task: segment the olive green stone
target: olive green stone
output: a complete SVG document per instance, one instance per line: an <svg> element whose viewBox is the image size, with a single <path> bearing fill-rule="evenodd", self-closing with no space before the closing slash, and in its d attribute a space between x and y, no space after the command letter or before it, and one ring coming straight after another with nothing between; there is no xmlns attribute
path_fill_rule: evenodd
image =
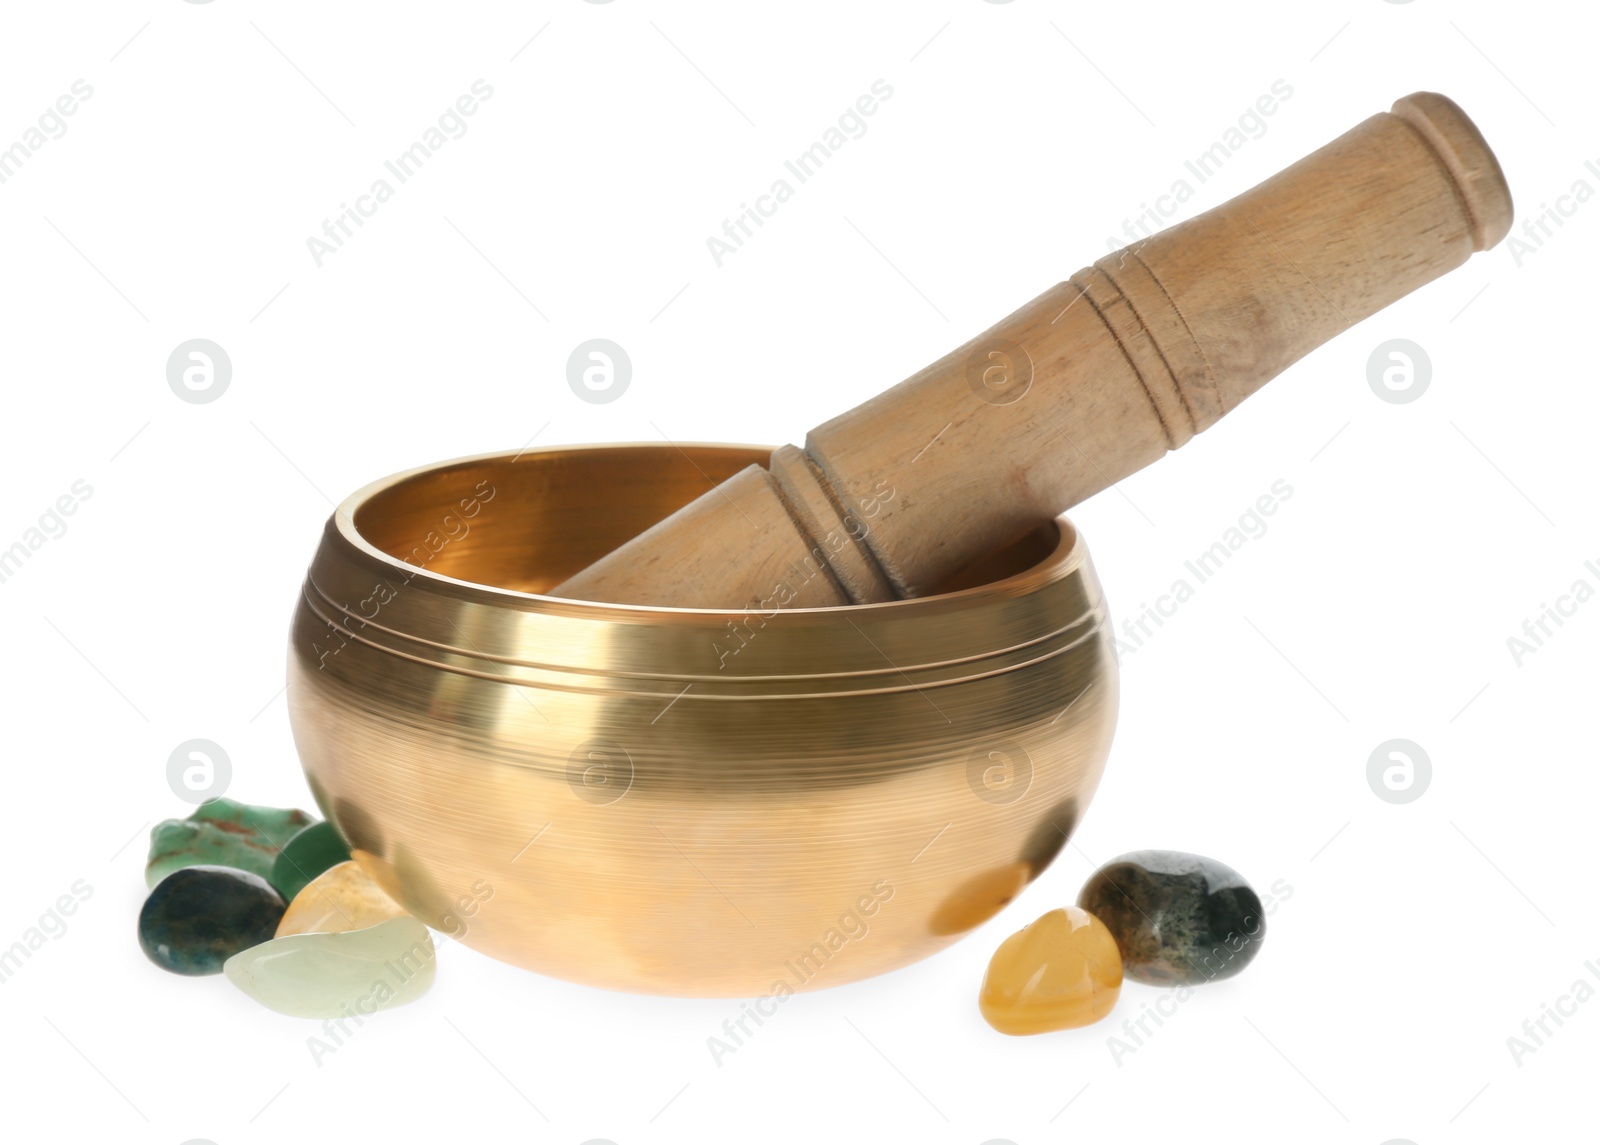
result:
<svg viewBox="0 0 1600 1145"><path fill-rule="evenodd" d="M224 965L225 976L247 994L270 1009L294 1017L322 1019L362 1016L415 1001L431 987L435 973L436 954L428 927L408 916L390 919L365 929L333 933L301 933L273 939L233 955Z"/></svg>
<svg viewBox="0 0 1600 1145"><path fill-rule="evenodd" d="M295 834L284 846L274 862L270 881L286 900L292 901L304 887L330 868L351 859L351 853L337 830L330 821L314 823Z"/></svg>
<svg viewBox="0 0 1600 1145"><path fill-rule="evenodd" d="M1259 952L1266 934L1263 907L1258 895L1237 871L1211 858L1182 852L1149 850L1125 854L1100 867L1082 888L1077 905L1098 917L1114 935L1128 979L1156 985L1194 985L1227 978L1239 973Z"/></svg>
<svg viewBox="0 0 1600 1145"><path fill-rule="evenodd" d="M153 888L172 872L188 867L204 865L229 867L250 872L270 882L275 862L283 845L314 821L305 811L247 805L223 797L202 804L188 818L166 820L153 827L145 876L147 886Z"/></svg>

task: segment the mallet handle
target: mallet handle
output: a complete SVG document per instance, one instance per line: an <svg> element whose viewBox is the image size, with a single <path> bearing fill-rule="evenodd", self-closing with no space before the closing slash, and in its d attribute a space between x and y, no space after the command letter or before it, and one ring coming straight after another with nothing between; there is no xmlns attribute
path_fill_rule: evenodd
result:
<svg viewBox="0 0 1600 1145"><path fill-rule="evenodd" d="M1443 95L1417 92L1271 178L1213 210L1099 260L907 380L810 431L803 450L787 445L774 452L767 469L753 465L552 591L555 595L627 603L712 607L805 607L921 595L967 564L1184 444L1301 357L1350 326L1501 241L1512 222L1511 198L1498 163L1471 120Z"/></svg>

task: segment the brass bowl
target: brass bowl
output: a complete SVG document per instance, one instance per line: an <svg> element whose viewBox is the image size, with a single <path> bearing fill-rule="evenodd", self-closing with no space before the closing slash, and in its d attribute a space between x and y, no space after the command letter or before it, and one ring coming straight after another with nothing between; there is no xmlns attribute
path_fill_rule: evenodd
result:
<svg viewBox="0 0 1600 1145"><path fill-rule="evenodd" d="M355 493L329 519L292 621L288 696L295 739L314 794L372 876L421 920L496 958L549 975L608 988L664 994L752 997L837 985L899 967L937 951L994 914L1055 858L1093 793L1109 748L1116 713L1117 669L1101 591L1082 540L1064 517L971 570L940 595L883 604L771 612L614 606L538 595L770 451L745 445L554 447L460 460L400 473Z"/></svg>

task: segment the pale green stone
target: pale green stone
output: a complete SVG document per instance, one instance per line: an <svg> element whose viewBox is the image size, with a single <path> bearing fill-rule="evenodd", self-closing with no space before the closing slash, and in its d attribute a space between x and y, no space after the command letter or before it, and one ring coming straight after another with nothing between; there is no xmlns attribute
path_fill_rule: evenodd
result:
<svg viewBox="0 0 1600 1145"><path fill-rule="evenodd" d="M188 818L161 821L152 830L146 873L147 886L153 888L175 870L201 865L223 866L248 871L270 881L281 848L314 821L305 811L244 804L228 798L216 798L200 805Z"/></svg>
<svg viewBox="0 0 1600 1145"><path fill-rule="evenodd" d="M318 1019L360 1016L416 1001L431 987L435 974L436 954L429 929L413 918L401 916L360 930L334 933L297 934L271 940L233 955L224 965L224 974L248 995L269 1008L289 1016Z"/></svg>

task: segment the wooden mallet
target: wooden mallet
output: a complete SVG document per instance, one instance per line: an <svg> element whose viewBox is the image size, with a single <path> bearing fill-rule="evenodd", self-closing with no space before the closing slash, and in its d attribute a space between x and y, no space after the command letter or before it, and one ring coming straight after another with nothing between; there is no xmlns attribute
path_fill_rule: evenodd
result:
<svg viewBox="0 0 1600 1145"><path fill-rule="evenodd" d="M1335 335L1501 241L1512 223L1512 203L1500 166L1475 126L1454 102L1436 93L1409 95L1267 181L1216 208L1097 261L907 380L809 432L804 449L786 445L774 451L766 468L752 465L554 589L552 595L620 603L769 610L883 601L926 594L968 565L1187 442L1297 360Z"/></svg>

